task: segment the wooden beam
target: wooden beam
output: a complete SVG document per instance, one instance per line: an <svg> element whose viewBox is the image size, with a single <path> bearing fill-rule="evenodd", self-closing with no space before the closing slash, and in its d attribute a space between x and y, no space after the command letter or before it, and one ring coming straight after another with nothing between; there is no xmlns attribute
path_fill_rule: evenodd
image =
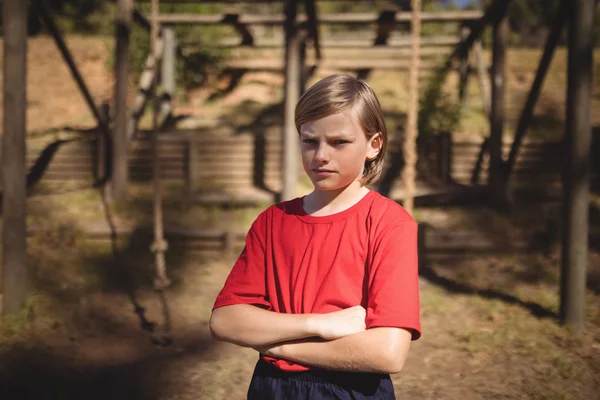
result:
<svg viewBox="0 0 600 400"><path fill-rule="evenodd" d="M163 4L197 4L201 1L202 3L215 4L221 3L224 4L239 4L240 0L161 0L160 3ZM241 3L250 4L260 4L277 3L281 3L283 0L246 0ZM348 0L318 0L316 1L329 2L348 2ZM140 3L148 3L152 0L136 0Z"/></svg>
<svg viewBox="0 0 600 400"><path fill-rule="evenodd" d="M298 35L297 24L296 20L297 14L297 0L285 0L284 8L286 17L284 26L286 38L285 67L284 117L283 136L282 140L283 144L283 153L282 157L283 163L281 201L293 199L296 195L297 184L299 176L299 140L295 125L295 108L300 96L300 83L302 76L302 70L300 64L300 43Z"/></svg>
<svg viewBox="0 0 600 400"><path fill-rule="evenodd" d="M569 9L568 74L565 144L566 154L563 172L563 181L564 195L561 267L560 313L561 321L579 334L583 329L585 320L586 277L588 260L589 204L591 130L591 117L593 57L595 0L571 0Z"/></svg>
<svg viewBox="0 0 600 400"><path fill-rule="evenodd" d="M226 18L227 14L216 14L208 15L174 13L172 14L159 14L159 22L162 24L197 24L208 25L229 24ZM326 24L376 24L379 18L379 14L375 12L367 13L347 13L325 14L320 16L319 22ZM424 12L422 18L422 22L427 23L454 22L474 21L480 19L483 14L479 11L456 11L452 12ZM265 15L240 14L237 21L239 24L256 25L282 25L285 21L285 15L281 14ZM395 13L394 22L410 22L411 18L411 13ZM306 23L308 19L307 15L297 15L297 23Z"/></svg>
<svg viewBox="0 0 600 400"><path fill-rule="evenodd" d="M320 40L320 49L351 48L372 48L377 37L364 39L328 39ZM453 37L426 37L422 39L421 47L432 47L455 46L460 43L460 39ZM252 45L253 48L282 48L284 45L284 41L280 39L264 39L255 41ZM409 49L411 45L409 40L404 39L390 38L385 45L386 48L404 48ZM233 48L243 46L242 42L236 38L228 38L218 41L219 46ZM195 41L193 44L196 45Z"/></svg>
<svg viewBox="0 0 600 400"><path fill-rule="evenodd" d="M152 49L145 62L144 70L142 72L138 84L138 91L135 98L133 107L130 114L128 122L127 133L128 142L130 147L136 133L138 123L145 109L152 86L152 83L157 72L158 63L160 62L164 51L164 42L160 37L157 41L154 54L152 53Z"/></svg>
<svg viewBox="0 0 600 400"><path fill-rule="evenodd" d="M318 12L316 7L315 0L305 0L305 7L308 18L309 28L310 37L312 38L315 52L317 60L321 59L319 28Z"/></svg>
<svg viewBox="0 0 600 400"><path fill-rule="evenodd" d="M377 21L377 35L373 44L378 46L387 44L390 33L393 31L396 25L395 18L395 12L393 11L385 10L381 12Z"/></svg>
<svg viewBox="0 0 600 400"><path fill-rule="evenodd" d="M254 43L254 39L246 24L242 24L238 22L239 16L238 14L225 14L224 20L229 22L236 30L240 35L242 39L241 44L250 46Z"/></svg>
<svg viewBox="0 0 600 400"><path fill-rule="evenodd" d="M506 15L508 6L511 0L494 0L494 2L487 8L482 16L471 24L471 32L467 38L460 42L448 59L445 65L444 69L450 68L452 61L467 49L471 48L476 39L480 38L485 28L489 24L495 24Z"/></svg>
<svg viewBox="0 0 600 400"><path fill-rule="evenodd" d="M541 57L537 72L529 93L518 123L515 135L506 164L507 179L514 168L520 146L531 121L533 115L533 111L542 88L545 77L550 65L556 47L559 41L570 10L571 0L562 0L557 10L555 20L547 39L542 57Z"/></svg>
<svg viewBox="0 0 600 400"><path fill-rule="evenodd" d="M364 69L375 69L384 70L395 69L404 70L408 69L410 64L409 59L398 60L392 59L347 59L340 58L336 59L323 59L317 63L314 59L306 62L306 67L315 67L329 69L350 70L354 71ZM236 60L229 60L223 65L227 68L234 69L243 69L267 71L280 71L284 69L285 63L280 60L274 59L240 59ZM423 61L420 64L421 70L435 70L439 65L437 62Z"/></svg>
<svg viewBox="0 0 600 400"><path fill-rule="evenodd" d="M127 155L128 151L127 130L128 111L127 108L127 98L129 78L129 48L131 27L133 8L133 1L129 0L118 0L116 10L116 30L115 35L116 39L115 54L115 117L113 137L112 177L111 182L111 200L119 202L124 200L127 194L128 176L128 162Z"/></svg>
<svg viewBox="0 0 600 400"><path fill-rule="evenodd" d="M481 18L483 14L479 11L461 11L426 12L421 12L421 21L430 23L449 22L460 22L477 20ZM380 14L375 12L367 12L363 13L346 13L326 14L321 16L320 22L332 24L339 23L347 24L352 23L377 23ZM395 12L394 22L411 22L412 15L411 12ZM303 21L303 16L299 19Z"/></svg>
<svg viewBox="0 0 600 400"><path fill-rule="evenodd" d="M136 23L150 33L151 29L151 23L150 21L144 12L136 5L134 5L133 12L133 19Z"/></svg>
<svg viewBox="0 0 600 400"><path fill-rule="evenodd" d="M2 198L2 261L0 279L0 308L5 315L18 312L25 304L27 281L26 256L26 114L27 29L28 3L21 1L4 1L3 10L3 34L4 38L3 73L3 123L2 146L2 179L3 183Z"/></svg>
<svg viewBox="0 0 600 400"><path fill-rule="evenodd" d="M463 47L461 52L459 55L459 98L464 108L467 101L467 88L469 72L469 47ZM461 41L465 40L468 37L470 29L467 25L462 25L459 31L459 36Z"/></svg>
<svg viewBox="0 0 600 400"><path fill-rule="evenodd" d="M34 7L38 12L44 24L53 38L72 74L93 115L104 134L109 135L109 129L107 124L102 118L98 108L95 103L91 94L87 87L83 78L79 71L71 54L63 39L59 30L53 19L51 14L44 0L32 0L36 3L37 7Z"/></svg>
<svg viewBox="0 0 600 400"><path fill-rule="evenodd" d="M489 186L490 201L497 207L503 207L505 205L505 182L503 170L504 164L502 153L502 142L504 127L505 80L506 60L506 52L508 41L509 29L508 20L506 15L495 23L493 29L493 51L492 74L492 96L490 126L490 138L489 147L490 151Z"/></svg>

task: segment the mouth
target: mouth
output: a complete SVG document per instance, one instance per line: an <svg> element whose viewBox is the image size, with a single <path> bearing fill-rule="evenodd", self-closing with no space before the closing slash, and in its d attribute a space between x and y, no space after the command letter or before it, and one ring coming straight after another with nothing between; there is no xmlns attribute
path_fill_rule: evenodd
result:
<svg viewBox="0 0 600 400"><path fill-rule="evenodd" d="M334 171L326 169L317 168L313 168L312 171L315 175L320 176L328 176L334 173Z"/></svg>

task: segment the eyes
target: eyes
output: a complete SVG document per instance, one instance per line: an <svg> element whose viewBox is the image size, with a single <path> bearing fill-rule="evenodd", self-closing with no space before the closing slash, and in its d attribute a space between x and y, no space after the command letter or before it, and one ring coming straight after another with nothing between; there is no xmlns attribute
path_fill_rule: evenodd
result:
<svg viewBox="0 0 600 400"><path fill-rule="evenodd" d="M331 140L330 143L334 146L341 146L352 142L348 141L350 140L340 139L334 139L336 140ZM315 145L318 144L318 140L314 139L309 139L307 138L302 140L303 143L311 145Z"/></svg>

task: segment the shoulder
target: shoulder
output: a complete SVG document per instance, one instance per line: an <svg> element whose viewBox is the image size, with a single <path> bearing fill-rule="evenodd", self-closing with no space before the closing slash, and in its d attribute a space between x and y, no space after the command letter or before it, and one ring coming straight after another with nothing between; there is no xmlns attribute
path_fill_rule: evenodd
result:
<svg viewBox="0 0 600 400"><path fill-rule="evenodd" d="M373 196L373 200L370 205L369 210L369 218L373 224L384 226L394 225L400 223L416 223L413 217L398 203L384 196L379 193L375 192Z"/></svg>
<svg viewBox="0 0 600 400"><path fill-rule="evenodd" d="M270 206L260 213L255 220L252 226L255 229L259 227L262 228L266 227L271 222L275 220L279 220L284 218L289 215L297 215L301 206L302 198L295 198L295 199L274 204Z"/></svg>

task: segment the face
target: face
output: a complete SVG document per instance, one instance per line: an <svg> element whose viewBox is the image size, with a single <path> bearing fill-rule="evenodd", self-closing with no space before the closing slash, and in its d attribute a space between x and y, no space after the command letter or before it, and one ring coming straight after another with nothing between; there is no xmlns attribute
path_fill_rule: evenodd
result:
<svg viewBox="0 0 600 400"><path fill-rule="evenodd" d="M341 112L318 120L305 123L301 126L300 135L303 167L317 190L333 190L342 189L356 182L360 183L363 172L365 161L376 157L381 147L381 137L379 133L367 138L356 118L349 113Z"/></svg>

